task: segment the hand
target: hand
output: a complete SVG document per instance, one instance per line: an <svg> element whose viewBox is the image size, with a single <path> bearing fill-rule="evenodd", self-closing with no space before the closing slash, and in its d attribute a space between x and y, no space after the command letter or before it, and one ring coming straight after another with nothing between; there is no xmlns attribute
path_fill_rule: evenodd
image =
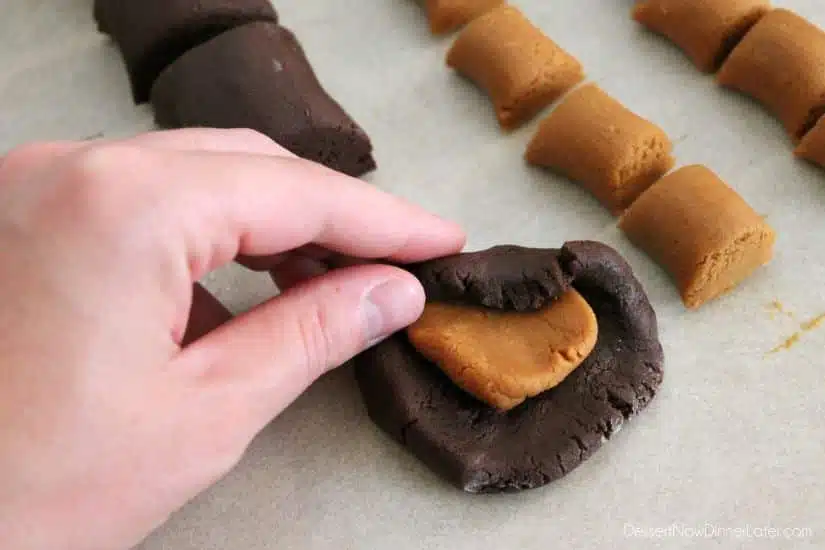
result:
<svg viewBox="0 0 825 550"><path fill-rule="evenodd" d="M0 160L0 522L2 548L116 549L136 544L177 509L234 467L255 435L324 372L417 319L423 307L423 291L414 278L398 268L379 265L355 265L320 274L318 260L352 258L410 262L457 252L465 241L460 229L369 185L295 158L270 140L250 131L189 130L148 134L115 142L47 143L20 148ZM192 286L202 275L239 257L258 268L271 268L284 289L280 296L224 324L229 316L203 289Z"/></svg>

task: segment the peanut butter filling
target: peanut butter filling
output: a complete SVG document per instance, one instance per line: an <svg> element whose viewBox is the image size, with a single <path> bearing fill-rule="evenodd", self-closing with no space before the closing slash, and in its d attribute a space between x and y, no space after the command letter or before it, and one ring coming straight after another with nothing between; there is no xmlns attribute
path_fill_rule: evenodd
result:
<svg viewBox="0 0 825 550"><path fill-rule="evenodd" d="M598 325L594 312L581 295L572 289L550 305L538 311L517 313L448 303L429 303L421 318L407 330L409 340L422 355L440 367L453 382L473 396L502 411L510 410L529 398L559 385L592 351L597 341Z"/></svg>

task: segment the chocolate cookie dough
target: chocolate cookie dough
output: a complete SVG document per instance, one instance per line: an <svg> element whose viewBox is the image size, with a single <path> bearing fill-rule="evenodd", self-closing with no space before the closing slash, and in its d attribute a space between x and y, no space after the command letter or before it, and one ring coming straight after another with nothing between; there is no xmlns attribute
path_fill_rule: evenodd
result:
<svg viewBox="0 0 825 550"><path fill-rule="evenodd" d="M189 51L163 72L152 89L152 102L158 124L167 127L249 128L261 132L298 156L323 164L335 170L358 177L375 168L371 142L364 131L322 87L296 37L288 29L272 23L253 23L229 31Z"/></svg>
<svg viewBox="0 0 825 550"><path fill-rule="evenodd" d="M147 101L152 84L163 69L188 50L227 30L252 21L277 21L276 13L269 0L94 0L94 15L100 30L110 35L121 51L129 74L135 101L141 103Z"/></svg>
<svg viewBox="0 0 825 550"><path fill-rule="evenodd" d="M629 265L613 249L596 242L570 242L560 250L499 247L483 252L464 254L414 266L411 270L422 281L430 300L487 306L495 309L528 311L540 308L572 288L588 301L598 321L598 341L586 360L559 385L530 399L505 414L483 403L457 387L437 366L423 358L401 332L362 355L356 360L356 376L370 416L378 426L445 479L467 492L490 493L531 489L561 478L587 459L631 417L643 409L655 395L663 379L663 352L659 342L656 315Z"/></svg>

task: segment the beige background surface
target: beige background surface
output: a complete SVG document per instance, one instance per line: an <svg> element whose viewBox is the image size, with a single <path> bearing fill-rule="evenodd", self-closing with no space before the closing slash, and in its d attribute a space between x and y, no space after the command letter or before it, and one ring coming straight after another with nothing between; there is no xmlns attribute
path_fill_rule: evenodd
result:
<svg viewBox="0 0 825 550"><path fill-rule="evenodd" d="M630 0L515 0L541 28L585 63L590 78L634 110L660 124L674 140L680 163L704 163L719 173L777 228L780 235L776 260L732 295L695 313L686 313L664 274L623 239L610 216L573 183L525 166L520 157L536 123L507 137L498 132L489 103L481 93L449 72L442 61L450 40L430 37L421 10L411 0L280 0L282 21L296 30L323 82L373 137L380 170L369 178L374 184L466 224L472 250L503 242L555 247L567 239L601 239L619 249L632 262L658 311L667 359L666 381L656 401L595 457L561 481L538 491L506 496L468 496L447 486L374 428L366 417L348 367L322 380L259 437L238 469L183 511L144 544L143 549L307 549L418 548L483 549L520 548L825 548L825 426L823 422L825 328L807 333L791 350L767 354L808 320L825 312L825 173L794 160L780 125L753 103L716 87L667 43L639 30L628 17ZM28 140L127 135L153 127L148 108L132 106L119 55L91 23L91 0L0 0L0 153ZM272 295L268 282L231 267L210 277L209 286L238 311ZM726 532L711 540L704 528L813 528L813 536L789 540ZM820 0L776 1L825 26L825 7ZM645 529L676 527L676 532L628 538L627 526ZM794 315L770 312L775 299ZM686 527L701 528L701 537L677 532Z"/></svg>

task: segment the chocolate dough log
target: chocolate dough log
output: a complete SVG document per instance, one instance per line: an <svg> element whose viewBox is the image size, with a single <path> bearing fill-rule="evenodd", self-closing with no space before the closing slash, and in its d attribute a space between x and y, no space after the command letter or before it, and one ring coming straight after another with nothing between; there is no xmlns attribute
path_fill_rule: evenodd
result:
<svg viewBox="0 0 825 550"><path fill-rule="evenodd" d="M629 265L613 249L596 242L568 242L561 250L508 247L442 259L416 266L413 270L431 296L503 309L536 309L573 286L588 302L597 316L599 334L595 349L562 383L503 414L463 392L435 365L424 359L401 332L356 359L356 377L370 416L378 426L446 480L467 492L492 493L536 488L565 476L600 448L624 423L650 403L663 379L663 352L659 342L656 315ZM528 299L525 293L537 295L535 300Z"/></svg>
<svg viewBox="0 0 825 550"><path fill-rule="evenodd" d="M261 132L295 154L353 176L359 176L375 169L370 138L323 89L295 35L285 28L272 23L253 23L229 31L186 53L161 74L152 90L152 100L158 124L167 127L249 128Z"/></svg>
<svg viewBox="0 0 825 550"><path fill-rule="evenodd" d="M137 103L147 102L152 84L163 69L188 50L227 30L252 21L277 21L277 14L268 0L95 0L94 15L100 30L110 35L120 49L125 61L130 78L134 98Z"/></svg>

